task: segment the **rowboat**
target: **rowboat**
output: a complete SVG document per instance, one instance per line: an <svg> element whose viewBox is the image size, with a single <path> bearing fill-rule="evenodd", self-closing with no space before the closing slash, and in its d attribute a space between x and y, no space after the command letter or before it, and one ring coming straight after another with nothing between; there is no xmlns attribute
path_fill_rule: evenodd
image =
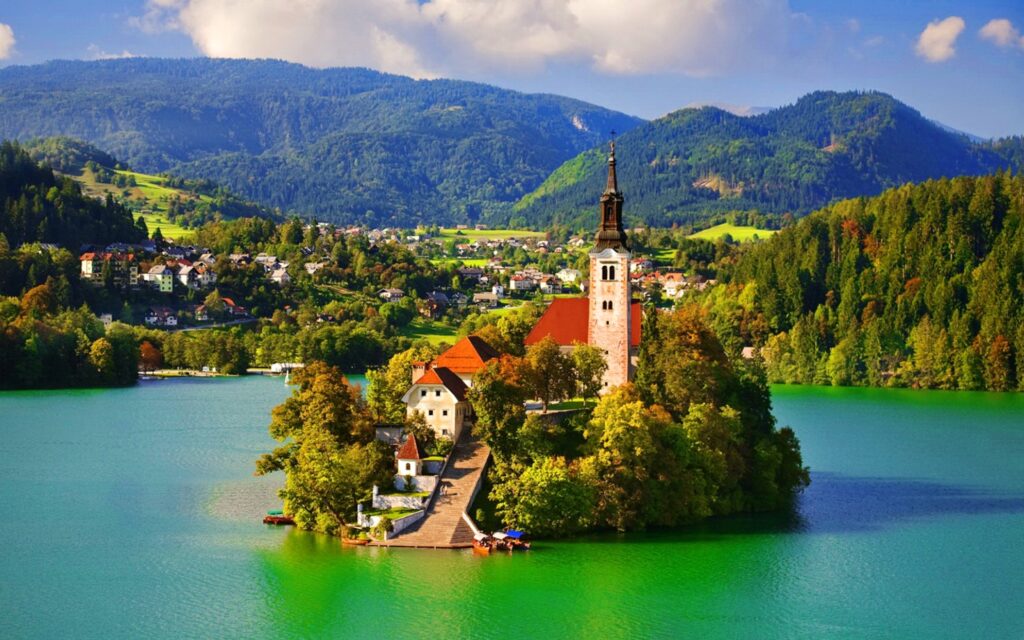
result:
<svg viewBox="0 0 1024 640"><path fill-rule="evenodd" d="M283 514L283 512L279 510L269 511L263 519L263 523L273 525L294 525L295 523L293 517Z"/></svg>

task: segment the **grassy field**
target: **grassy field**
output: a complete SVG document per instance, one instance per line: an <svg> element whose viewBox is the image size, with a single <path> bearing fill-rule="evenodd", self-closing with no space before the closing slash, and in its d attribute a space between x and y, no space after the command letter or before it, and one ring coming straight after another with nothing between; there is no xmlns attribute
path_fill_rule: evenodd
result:
<svg viewBox="0 0 1024 640"><path fill-rule="evenodd" d="M137 186L120 188L112 184L100 183L95 180L95 175L87 170L78 178L87 194L102 196L110 193L123 200L132 201L133 207L148 210L143 215L150 233L159 228L165 238L181 240L191 235L191 231L169 221L165 215L172 199L178 196L182 201L198 197L191 193L166 186L166 180L159 176L130 171L116 170L117 174L134 177ZM199 200L209 201L209 197L200 195Z"/></svg>
<svg viewBox="0 0 1024 640"><path fill-rule="evenodd" d="M439 265L455 264L461 261L465 267L483 267L487 265L489 260L485 258L434 258L429 261L433 264Z"/></svg>
<svg viewBox="0 0 1024 640"><path fill-rule="evenodd" d="M752 240L756 237L766 239L778 231L746 226L738 226L727 223L723 223L693 234L687 237L695 239L715 240L727 234L740 243Z"/></svg>
<svg viewBox="0 0 1024 640"><path fill-rule="evenodd" d="M457 328L438 322L421 318L416 318L408 325L400 330L400 334L411 339L416 340L424 339L434 345L442 343L454 344L457 339Z"/></svg>
<svg viewBox="0 0 1024 640"><path fill-rule="evenodd" d="M674 261L676 252L676 248L659 248L661 249L656 249L651 252L651 259L655 262L659 264L671 265Z"/></svg>
<svg viewBox="0 0 1024 640"><path fill-rule="evenodd" d="M498 229L491 229L481 230L469 229L459 230L452 228L445 228L440 231L439 237L443 239L456 238L460 238L468 240L497 240L515 238L543 238L546 234L542 232L520 230Z"/></svg>

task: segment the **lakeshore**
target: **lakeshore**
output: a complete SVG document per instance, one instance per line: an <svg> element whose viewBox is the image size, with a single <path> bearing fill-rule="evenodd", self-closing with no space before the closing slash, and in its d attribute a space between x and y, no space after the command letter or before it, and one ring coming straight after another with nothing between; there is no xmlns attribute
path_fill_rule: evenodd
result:
<svg viewBox="0 0 1024 640"><path fill-rule="evenodd" d="M359 635L385 622L396 638L422 636L421 616L441 617L446 630L458 636L479 635L497 627L524 637L569 637L590 631L606 637L697 635L704 637L1014 638L1024 629L1024 601L1018 582L1024 568L1018 533L1024 528L1024 433L1019 424L1024 398L1011 394L773 386L776 416L799 435L814 478L794 513L717 519L693 528L625 535L601 534L557 542L542 541L527 555L480 558L467 551L431 552L412 549L350 548L327 536L258 524L265 510L276 506L277 477L253 478L252 459L272 444L266 431L267 412L290 392L278 378L254 376L208 380L180 378L120 389L12 392L0 395L5 466L0 471L0 496L18 517L0 535L19 589L0 589L9 637L53 637L74 629L77 637L218 637Z"/></svg>

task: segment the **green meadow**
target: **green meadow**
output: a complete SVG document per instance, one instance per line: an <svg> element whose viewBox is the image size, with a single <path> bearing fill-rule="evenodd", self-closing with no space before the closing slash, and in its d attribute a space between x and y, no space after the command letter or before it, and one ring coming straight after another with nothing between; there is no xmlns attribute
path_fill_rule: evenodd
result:
<svg viewBox="0 0 1024 640"><path fill-rule="evenodd" d="M689 235L688 237L694 239L701 239L713 241L718 239L726 235L730 235L735 241L742 242L750 241L756 238L765 239L776 233L776 230L762 229L750 226L739 226L728 223L723 223Z"/></svg>

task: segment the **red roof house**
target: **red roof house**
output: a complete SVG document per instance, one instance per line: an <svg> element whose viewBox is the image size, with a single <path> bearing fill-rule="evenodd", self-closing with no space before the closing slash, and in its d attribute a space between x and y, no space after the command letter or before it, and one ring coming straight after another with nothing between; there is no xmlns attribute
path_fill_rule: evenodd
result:
<svg viewBox="0 0 1024 640"><path fill-rule="evenodd" d="M499 357L500 354L480 337L473 335L462 339L452 347L436 358L433 364L435 368L444 367L459 375L474 374L484 367L488 360Z"/></svg>

